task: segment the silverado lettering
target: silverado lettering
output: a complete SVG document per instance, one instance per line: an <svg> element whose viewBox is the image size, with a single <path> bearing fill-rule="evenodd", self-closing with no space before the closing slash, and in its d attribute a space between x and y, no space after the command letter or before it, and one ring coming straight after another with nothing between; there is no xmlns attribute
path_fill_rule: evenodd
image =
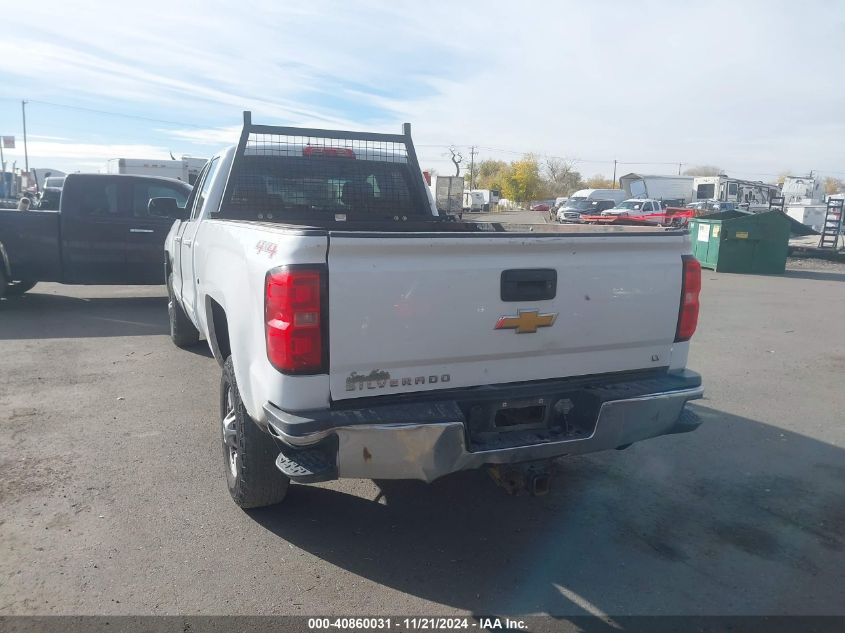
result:
<svg viewBox="0 0 845 633"><path fill-rule="evenodd" d="M392 378L388 372L375 370L367 375L360 375L354 372L346 379L346 391L350 391L390 387L409 386L413 384L425 384L448 383L451 378L449 374L411 377Z"/></svg>

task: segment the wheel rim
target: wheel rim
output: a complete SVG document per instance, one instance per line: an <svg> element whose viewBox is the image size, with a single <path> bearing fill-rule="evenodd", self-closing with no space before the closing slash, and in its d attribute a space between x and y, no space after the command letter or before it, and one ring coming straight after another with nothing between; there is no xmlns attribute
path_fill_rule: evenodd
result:
<svg viewBox="0 0 845 633"><path fill-rule="evenodd" d="M225 412L222 421L223 443L224 452L231 475L235 478L238 476L238 467L239 463L237 433L237 423L234 402L234 397L231 385L226 387L226 401Z"/></svg>

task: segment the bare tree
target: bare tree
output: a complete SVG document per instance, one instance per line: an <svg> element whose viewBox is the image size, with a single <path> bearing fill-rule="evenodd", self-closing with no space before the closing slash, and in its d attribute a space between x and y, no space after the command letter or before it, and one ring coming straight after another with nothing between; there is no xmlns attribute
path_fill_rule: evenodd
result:
<svg viewBox="0 0 845 633"><path fill-rule="evenodd" d="M556 195L565 195L578 188L581 181L581 174L574 169L574 161L552 157L547 157L543 162L541 167L543 179L546 181L550 193Z"/></svg>
<svg viewBox="0 0 845 633"><path fill-rule="evenodd" d="M463 159L462 154L458 151L456 147L452 146L448 149L451 155L451 161L455 164L456 172L455 176L460 176L460 164Z"/></svg>
<svg viewBox="0 0 845 633"><path fill-rule="evenodd" d="M683 171L684 175L693 176L717 176L725 172L723 169L719 167L710 165L703 165L699 166L693 166Z"/></svg>

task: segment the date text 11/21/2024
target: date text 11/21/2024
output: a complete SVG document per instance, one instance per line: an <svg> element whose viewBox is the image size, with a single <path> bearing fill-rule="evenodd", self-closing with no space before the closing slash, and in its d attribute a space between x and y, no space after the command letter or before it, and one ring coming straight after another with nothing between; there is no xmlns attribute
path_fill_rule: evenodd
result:
<svg viewBox="0 0 845 633"><path fill-rule="evenodd" d="M409 630L413 631L422 630L467 630L471 629L488 630L527 630L527 625L524 620L507 618L491 617L476 617L471 620L464 617L414 617L398 618L376 617L369 618L363 617L351 618L309 618L307 624L310 631L333 630Z"/></svg>

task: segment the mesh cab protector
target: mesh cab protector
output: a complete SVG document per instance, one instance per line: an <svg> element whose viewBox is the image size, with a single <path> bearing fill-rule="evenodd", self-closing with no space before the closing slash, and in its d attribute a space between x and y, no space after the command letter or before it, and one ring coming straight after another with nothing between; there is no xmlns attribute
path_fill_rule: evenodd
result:
<svg viewBox="0 0 845 633"><path fill-rule="evenodd" d="M404 124L402 135L253 125L250 112L244 112L244 125L217 218L277 222L315 226L348 222L385 222L429 221L434 220L410 135L410 124Z"/></svg>

